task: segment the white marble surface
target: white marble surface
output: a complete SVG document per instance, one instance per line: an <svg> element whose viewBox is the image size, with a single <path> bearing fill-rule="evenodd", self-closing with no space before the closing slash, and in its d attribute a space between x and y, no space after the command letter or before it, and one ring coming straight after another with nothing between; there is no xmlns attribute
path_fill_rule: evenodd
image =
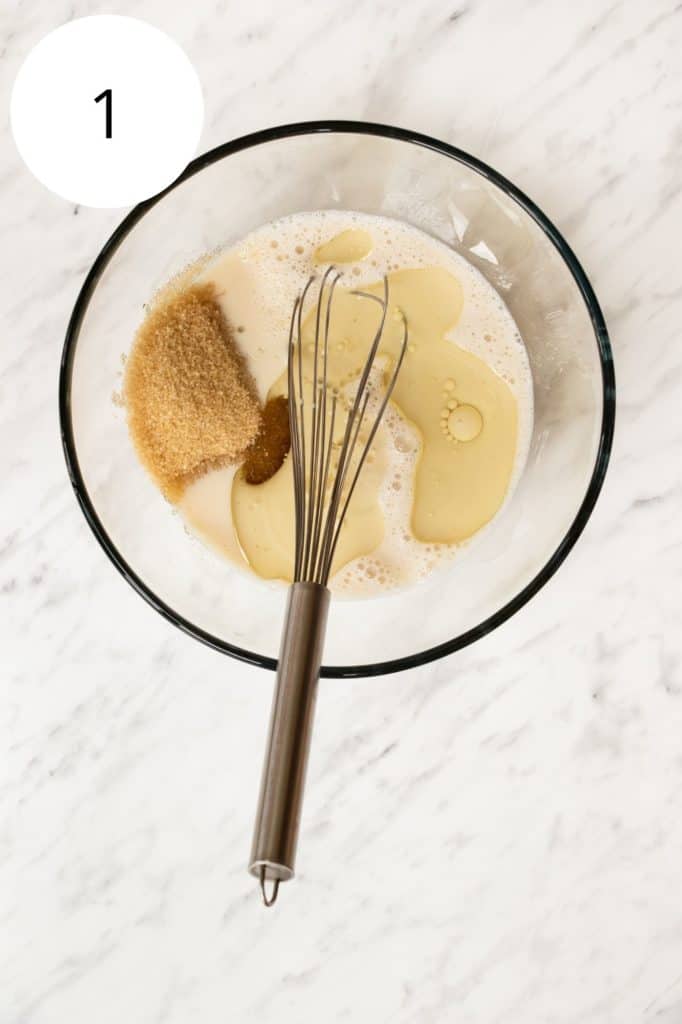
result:
<svg viewBox="0 0 682 1024"><path fill-rule="evenodd" d="M302 841L301 874L272 913L263 911L245 867L273 679L211 652L172 629L133 593L105 560L76 506L61 459L56 408L57 369L66 319L88 266L121 214L72 208L43 190L21 165L2 119L2 488L0 550L2 605L1 933L0 1020L4 1024L184 1024L191 1022L436 1022L552 1024L681 1024L682 1015L682 681L680 670L680 487L682 136L682 11L676 0L427 0L343 3L121 0L115 10L147 18L175 35L193 58L205 86L207 117L201 148L271 123L326 116L378 119L429 131L485 158L526 190L564 231L591 275L609 322L616 354L621 402L615 452L604 494L578 548L540 596L496 633L455 657L407 675L322 686ZM113 10L98 0L9 1L0 12L2 104L23 55L47 30L74 16Z"/></svg>

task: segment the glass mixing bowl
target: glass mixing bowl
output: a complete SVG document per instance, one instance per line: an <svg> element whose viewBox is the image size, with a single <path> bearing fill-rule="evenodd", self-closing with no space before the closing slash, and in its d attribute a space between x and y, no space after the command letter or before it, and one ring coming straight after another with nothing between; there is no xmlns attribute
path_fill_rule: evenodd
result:
<svg viewBox="0 0 682 1024"><path fill-rule="evenodd" d="M201 254L224 247L263 223L297 211L331 208L355 210L401 219L440 239L470 260L498 290L514 316L526 345L534 380L535 421L527 464L514 494L490 526L445 568L416 586L372 599L332 601L322 676L374 675L411 667L453 652L489 632L519 609L552 576L578 538L594 506L607 468L614 426L615 388L611 349L599 305L585 273L560 233L531 201L493 169L456 148L417 133L368 123L312 122L270 129L227 143L196 159L168 190L134 208L106 243L85 280L68 326L60 376L61 429L68 468L79 503L100 544L131 585L174 625L215 648L262 667L275 668L287 587L248 576L194 539L140 467L127 432L124 414L111 400L121 383L122 361L154 291Z"/></svg>

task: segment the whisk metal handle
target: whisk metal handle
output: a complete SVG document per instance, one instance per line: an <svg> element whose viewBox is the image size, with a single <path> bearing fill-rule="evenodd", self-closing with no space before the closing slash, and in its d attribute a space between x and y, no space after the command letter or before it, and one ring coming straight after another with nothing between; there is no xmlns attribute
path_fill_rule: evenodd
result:
<svg viewBox="0 0 682 1024"><path fill-rule="evenodd" d="M320 583L296 582L290 587L272 708L268 743L263 772L249 868L251 873L260 879L264 900L268 905L275 900L279 883L293 877L296 849L315 705L330 598L330 591ZM273 882L271 898L266 897L265 881Z"/></svg>

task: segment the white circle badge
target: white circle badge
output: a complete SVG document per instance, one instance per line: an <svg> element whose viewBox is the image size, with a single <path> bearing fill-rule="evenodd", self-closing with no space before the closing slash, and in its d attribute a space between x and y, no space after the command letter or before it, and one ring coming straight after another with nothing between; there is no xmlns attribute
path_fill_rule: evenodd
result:
<svg viewBox="0 0 682 1024"><path fill-rule="evenodd" d="M43 38L26 57L14 83L10 107L11 128L19 153L35 177L50 190L74 203L100 208L130 206L161 191L181 173L196 151L203 124L203 97L198 75L182 48L162 31L136 18L103 15L82 18L67 23Z"/></svg>

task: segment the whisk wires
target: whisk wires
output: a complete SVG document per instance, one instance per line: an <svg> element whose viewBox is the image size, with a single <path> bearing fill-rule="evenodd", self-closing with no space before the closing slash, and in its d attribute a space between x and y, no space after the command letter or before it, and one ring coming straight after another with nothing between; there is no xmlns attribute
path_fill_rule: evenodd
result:
<svg viewBox="0 0 682 1024"><path fill-rule="evenodd" d="M381 310L379 322L362 368L343 432L336 467L333 471L334 434L339 396L329 385L329 338L335 288L342 275L331 265L322 276L317 293L312 359L311 380L307 389L303 363L303 311L306 298L316 278L311 276L294 305L290 324L288 348L288 395L295 510L295 542L294 579L327 585L345 517L359 478L394 388L403 362L408 340L407 322L401 312L403 329L398 355L384 392L367 417L372 391L372 373L384 333L389 301L388 281L384 277L382 298L356 289L352 294L378 303Z"/></svg>

